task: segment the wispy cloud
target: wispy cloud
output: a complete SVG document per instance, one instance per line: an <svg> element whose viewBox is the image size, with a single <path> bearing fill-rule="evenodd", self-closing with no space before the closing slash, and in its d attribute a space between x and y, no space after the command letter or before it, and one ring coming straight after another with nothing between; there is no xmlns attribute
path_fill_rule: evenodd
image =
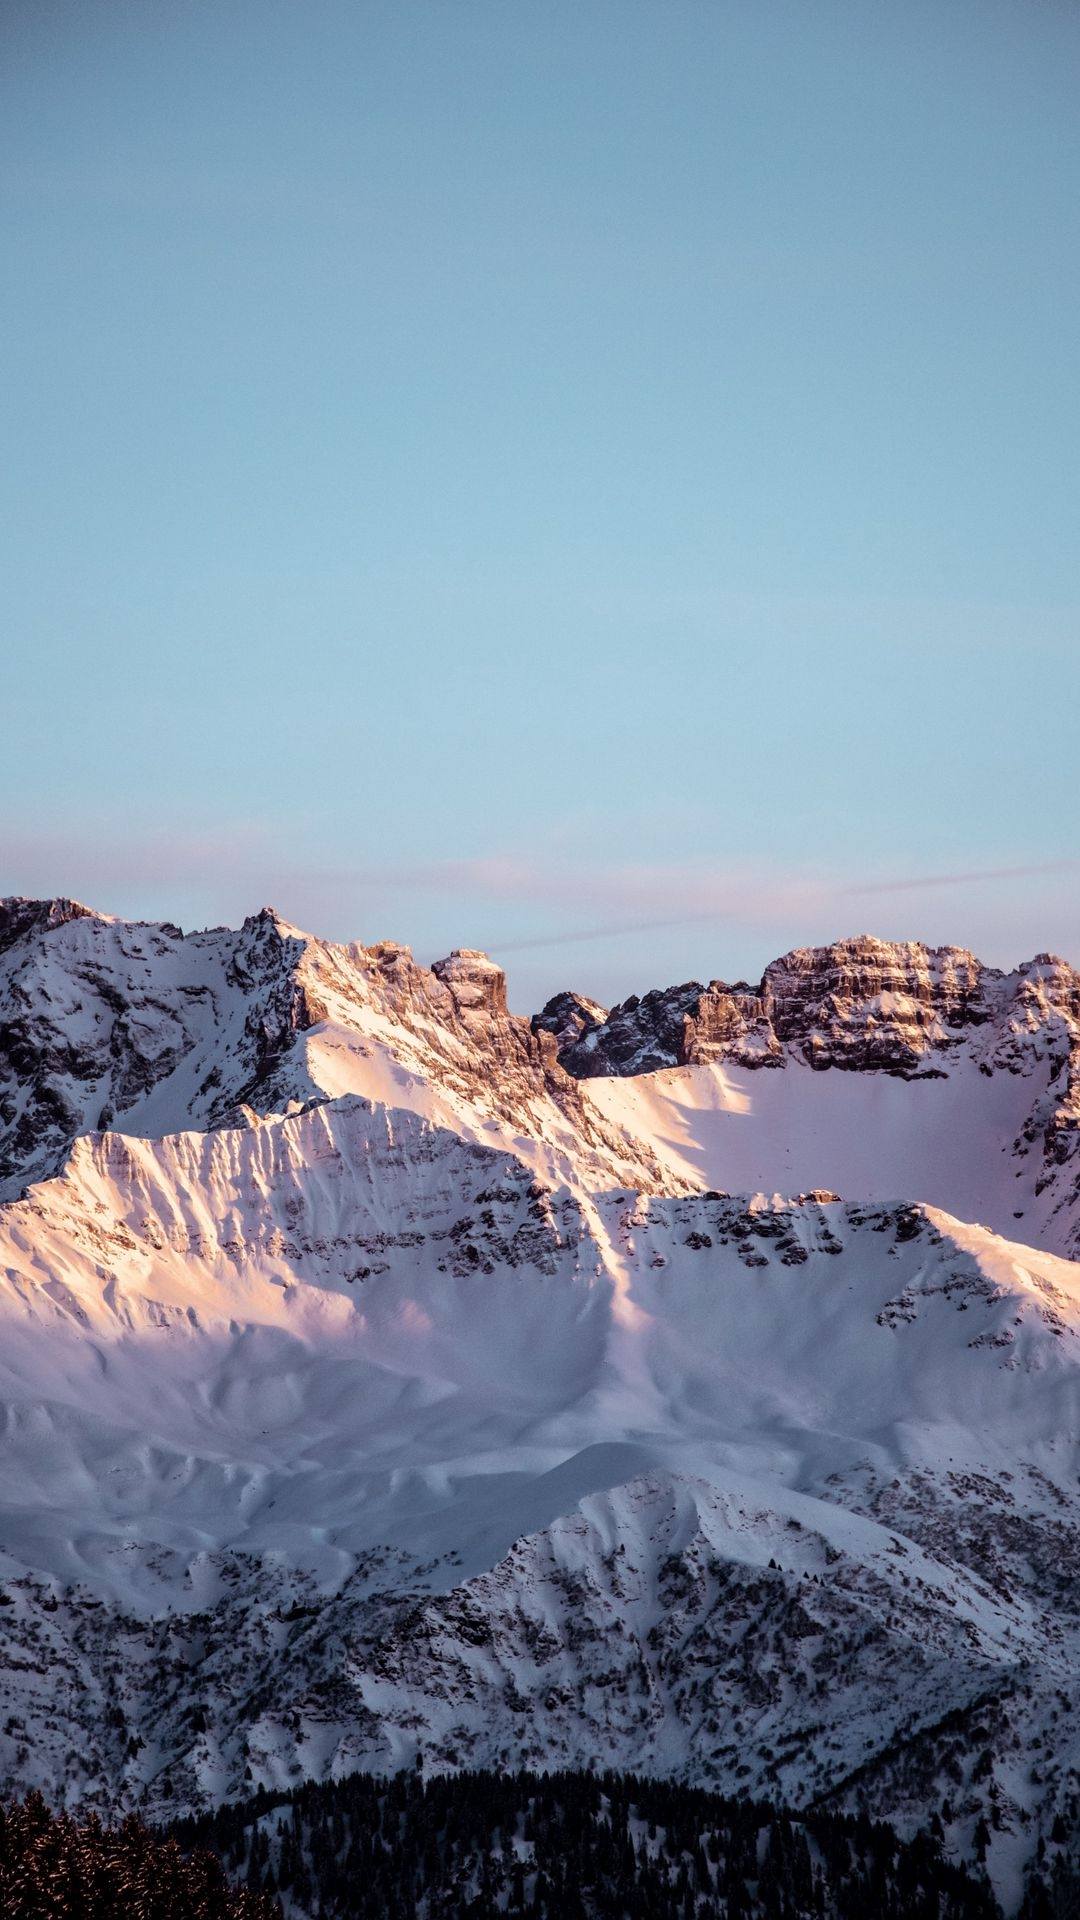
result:
<svg viewBox="0 0 1080 1920"><path fill-rule="evenodd" d="M850 885L840 890L840 894L850 896L926 891L934 889L1010 881L1022 881L1039 876L1080 872L1080 859L1061 859L1052 861L991 868L978 868L948 873L938 873Z"/></svg>
<svg viewBox="0 0 1080 1920"><path fill-rule="evenodd" d="M493 939L486 950L499 955L545 948L554 948L619 938L629 935L680 927L691 924L714 921L721 917L715 910L697 914L687 914L658 919L641 919L619 923L605 923L595 926L523 938Z"/></svg>
<svg viewBox="0 0 1080 1920"><path fill-rule="evenodd" d="M750 921L759 926L796 922L799 915L814 919L831 910L840 916L846 903L864 897L928 893L941 889L1023 882L1037 877L1080 872L1080 860L1062 860L893 877L854 883L808 874L705 872L697 868L615 868L590 871L532 871L527 887L520 884L525 875L515 876L511 898L544 898L554 882L554 895L563 906L582 894L592 903L618 899L628 905L649 902L658 910L636 918L604 921L526 937L491 941L492 952L509 953L544 947L567 946L705 922ZM680 900L684 903L684 911L661 911Z"/></svg>
<svg viewBox="0 0 1080 1920"><path fill-rule="evenodd" d="M338 865L304 857L285 837L262 823L241 820L209 828L136 835L118 825L68 831L30 829L9 831L0 838L0 892L71 893L111 912L177 914L171 896L182 896L189 912L235 921L266 903L318 931L368 939L400 931L425 906L461 923L461 936L499 956L611 942L707 923L754 929L782 940L814 938L826 924L834 935L851 931L854 902L976 890L985 891L1080 872L1080 859L1065 859L878 877L855 881L835 873L702 863L610 863L516 853L412 863L364 862ZM502 933L495 921L500 910L519 923ZM524 911L533 925L526 931L519 926Z"/></svg>

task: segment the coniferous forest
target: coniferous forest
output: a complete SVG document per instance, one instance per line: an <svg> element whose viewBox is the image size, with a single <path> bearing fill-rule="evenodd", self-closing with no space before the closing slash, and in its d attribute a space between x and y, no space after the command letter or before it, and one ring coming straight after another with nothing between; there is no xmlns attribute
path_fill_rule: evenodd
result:
<svg viewBox="0 0 1080 1920"><path fill-rule="evenodd" d="M214 1848L231 1875L253 1890L281 1896L286 1909L333 1920L617 1920L876 1920L992 1920L1000 1911L987 1881L949 1864L929 1834L904 1845L890 1828L867 1819L819 1812L795 1819L776 1807L726 1799L669 1782L609 1773L465 1773L426 1780L414 1771L386 1781L362 1775L227 1806L178 1830L183 1845Z"/></svg>
<svg viewBox="0 0 1080 1920"><path fill-rule="evenodd" d="M161 1831L130 1815L118 1825L51 1812L38 1794L0 1810L0 1920L730 1920L1001 1920L988 1880L948 1862L934 1837L924 1832L907 1842L869 1817L816 1812L796 1816L769 1804L730 1800L673 1783L615 1774L463 1774L427 1780L412 1771L387 1780L363 1775L252 1798ZM1080 1875L1062 1851L1030 1883L1018 1920L1078 1920Z"/></svg>
<svg viewBox="0 0 1080 1920"><path fill-rule="evenodd" d="M98 1819L51 1812L39 1794L31 1794L23 1802L0 1807L0 1915L3 1920L277 1920L280 1903L228 1881L218 1858L204 1850L182 1850L175 1837L150 1829L133 1816L112 1827Z"/></svg>

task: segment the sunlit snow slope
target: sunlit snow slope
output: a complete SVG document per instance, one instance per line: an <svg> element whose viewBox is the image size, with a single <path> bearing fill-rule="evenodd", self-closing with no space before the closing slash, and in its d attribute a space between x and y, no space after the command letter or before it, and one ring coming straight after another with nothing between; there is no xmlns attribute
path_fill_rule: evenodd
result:
<svg viewBox="0 0 1080 1920"><path fill-rule="evenodd" d="M1076 1207L1061 1208L1058 1190L1044 1185L1045 1164L1022 1137L1033 1106L1049 1092L1049 1067L1041 1061L1025 1076L1003 1072L988 1077L969 1059L959 1059L945 1076L910 1080L885 1073L821 1072L794 1060L781 1072L757 1072L729 1063L662 1070L630 1078L603 1078L584 1082L587 1097L607 1121L648 1142L672 1177L708 1187L785 1193L819 1186L879 1200L912 1195L1005 1235L1067 1251L1075 1242Z"/></svg>

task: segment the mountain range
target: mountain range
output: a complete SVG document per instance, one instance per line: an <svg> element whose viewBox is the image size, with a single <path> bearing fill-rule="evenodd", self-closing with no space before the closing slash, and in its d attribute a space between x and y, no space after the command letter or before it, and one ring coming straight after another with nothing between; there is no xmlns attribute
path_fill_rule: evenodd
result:
<svg viewBox="0 0 1080 1920"><path fill-rule="evenodd" d="M243 1795L362 1771L611 1767L827 1812L867 1811L910 1835L933 1820L957 1862L983 1857L1006 1908L1018 1904L1028 1869L1076 1846L1080 1824L1080 973L1046 953L1005 974L962 950L857 938L786 954L756 983L688 982L606 1007L567 991L529 1020L508 1012L504 973L483 953L461 949L427 969L400 944L333 945L264 910L231 931L124 922L63 899L0 902L0 1769L6 1788L40 1785L55 1804L195 1815Z"/></svg>

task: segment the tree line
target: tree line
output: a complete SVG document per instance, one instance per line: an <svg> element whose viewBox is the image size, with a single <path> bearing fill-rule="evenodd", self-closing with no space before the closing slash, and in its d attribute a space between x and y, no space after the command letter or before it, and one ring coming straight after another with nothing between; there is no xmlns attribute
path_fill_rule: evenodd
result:
<svg viewBox="0 0 1080 1920"><path fill-rule="evenodd" d="M869 1816L820 1811L797 1814L768 1803L734 1800L673 1782L608 1772L475 1772L429 1778L413 1770L388 1778L357 1775L227 1804L205 1815L154 1829L132 1815L111 1826L96 1816L51 1812L38 1793L0 1809L0 1920L1000 1920L1000 1909L984 1871L966 1871L945 1857L939 1838L927 1830L907 1841ZM1055 1845L1029 1883L1018 1920L1080 1920L1080 1871L1065 1845Z"/></svg>

